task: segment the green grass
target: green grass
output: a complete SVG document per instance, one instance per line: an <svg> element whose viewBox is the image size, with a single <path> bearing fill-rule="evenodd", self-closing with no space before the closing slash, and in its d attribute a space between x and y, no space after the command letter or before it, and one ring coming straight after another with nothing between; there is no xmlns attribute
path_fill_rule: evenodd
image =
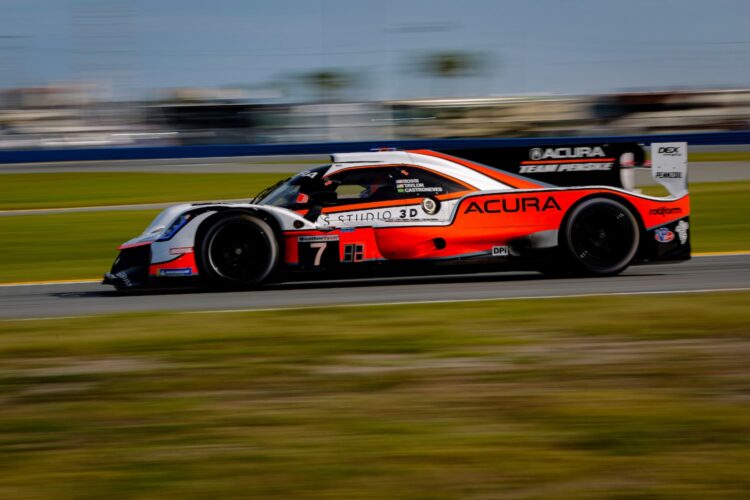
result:
<svg viewBox="0 0 750 500"><path fill-rule="evenodd" d="M206 498L306 497L333 498L743 498L750 492L747 464L750 457L750 366L746 361L750 327L749 292L701 295L496 302L203 315L153 314L29 322L0 321L0 381L3 401L0 412L0 498Z"/></svg>
<svg viewBox="0 0 750 500"><path fill-rule="evenodd" d="M750 250L750 185L749 181L724 183L703 183L690 185L691 199L691 232L693 240L692 249L696 252L729 251Z"/></svg>
<svg viewBox="0 0 750 500"><path fill-rule="evenodd" d="M262 189L289 174L285 173L250 173L244 174L222 173L130 173L116 172L96 173L69 172L64 173L30 174L3 174L0 178L0 210L9 210L39 208L58 208L82 206L103 206L110 205L222 199L236 199L251 198ZM698 152L690 154L690 161L750 161L750 152ZM319 164L319 160L304 160L299 163ZM269 165L279 162L263 161Z"/></svg>
<svg viewBox="0 0 750 500"><path fill-rule="evenodd" d="M103 211L99 212L0 217L0 232L3 236L3 243L0 247L0 283L5 282L99 277L108 270L117 253L116 246L141 232L159 211ZM750 182L698 184L691 186L693 204L691 217L693 245L694 252L749 250L750 244Z"/></svg>
<svg viewBox="0 0 750 500"><path fill-rule="evenodd" d="M88 278L99 278L109 269L116 256L119 244L141 233L159 210L145 211L110 211L0 217L0 232L3 236L0 248L0 282Z"/></svg>
<svg viewBox="0 0 750 500"><path fill-rule="evenodd" d="M703 152L689 152L689 163L700 162L722 162L726 161L745 162L750 162L750 151L720 151L714 152L707 151ZM646 157L650 159L650 148L646 148Z"/></svg>
<svg viewBox="0 0 750 500"><path fill-rule="evenodd" d="M224 199L250 199L262 189L291 174L281 172L241 174L219 173L178 174L168 173L60 173L38 174L3 174L0 178L0 210L94 206Z"/></svg>
<svg viewBox="0 0 750 500"><path fill-rule="evenodd" d="M689 162L712 162L731 161L746 162L750 161L750 152L746 151L728 151L724 152L695 152L689 153Z"/></svg>

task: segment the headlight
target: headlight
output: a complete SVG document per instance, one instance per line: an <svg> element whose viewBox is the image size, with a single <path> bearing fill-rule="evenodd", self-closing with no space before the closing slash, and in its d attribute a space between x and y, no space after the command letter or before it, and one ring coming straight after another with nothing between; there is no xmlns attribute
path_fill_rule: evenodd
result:
<svg viewBox="0 0 750 500"><path fill-rule="evenodd" d="M171 225L165 230L157 240L158 241L164 241L169 239L175 234L183 227L187 224L191 217L191 214L183 214L173 221Z"/></svg>

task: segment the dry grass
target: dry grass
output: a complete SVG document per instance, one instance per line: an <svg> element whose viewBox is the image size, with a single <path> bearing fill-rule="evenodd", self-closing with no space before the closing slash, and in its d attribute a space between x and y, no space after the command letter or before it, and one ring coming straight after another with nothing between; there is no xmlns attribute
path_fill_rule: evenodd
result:
<svg viewBox="0 0 750 500"><path fill-rule="evenodd" d="M0 410L0 494L4 498L65 497L275 497L403 498L740 497L750 492L746 463L750 457L750 316L748 292L707 295L553 300L204 315L135 315L55 321L0 322L0 383L3 389Z"/></svg>

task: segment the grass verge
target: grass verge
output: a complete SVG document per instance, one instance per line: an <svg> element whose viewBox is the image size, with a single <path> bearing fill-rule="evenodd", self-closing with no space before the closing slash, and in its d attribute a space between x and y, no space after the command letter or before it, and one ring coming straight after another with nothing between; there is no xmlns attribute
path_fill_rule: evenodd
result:
<svg viewBox="0 0 750 500"><path fill-rule="evenodd" d="M720 162L727 161L746 162L750 161L750 152L746 151L727 151L723 152L695 152L689 153L689 162Z"/></svg>
<svg viewBox="0 0 750 500"><path fill-rule="evenodd" d="M0 380L3 402L0 412L0 495L4 498L67 497L273 497L388 498L543 498L693 498L744 497L750 489L746 465L750 455L749 293L719 294L497 302L202 315L152 314L30 322L0 322Z"/></svg>
<svg viewBox="0 0 750 500"><path fill-rule="evenodd" d="M124 241L141 233L159 210L144 211L114 211L67 213L48 215L31 215L0 217L0 232L3 236L0 248L0 283L6 282L87 278L97 278L110 269L117 254L117 246Z"/></svg>
<svg viewBox="0 0 750 500"><path fill-rule="evenodd" d="M282 172L274 173L231 174L227 173L193 173L183 174L161 173L60 173L38 174L3 174L0 178L0 210L10 210L40 208L59 208L85 206L99 206L200 200L250 199L264 188L289 175Z"/></svg>
<svg viewBox="0 0 750 500"><path fill-rule="evenodd" d="M0 232L3 236L3 243L0 247L0 282L65 279L97 277L108 270L116 254L117 245L141 232L158 211L104 211L98 212L0 217ZM750 182L698 184L691 186L693 204L691 221L692 227L693 250L697 252L750 250L750 220L747 216L750 211Z"/></svg>
<svg viewBox="0 0 750 500"><path fill-rule="evenodd" d="M750 211L750 182L710 183L690 184L691 202L691 234L693 239L692 248L694 252L735 251L743 251L750 250L750 220L747 216ZM662 188L656 187L652 189L658 190Z"/></svg>

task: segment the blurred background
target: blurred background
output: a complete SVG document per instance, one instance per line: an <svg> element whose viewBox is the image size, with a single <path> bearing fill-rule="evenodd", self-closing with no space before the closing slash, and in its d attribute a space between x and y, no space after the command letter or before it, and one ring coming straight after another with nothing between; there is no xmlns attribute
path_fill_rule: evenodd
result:
<svg viewBox="0 0 750 500"><path fill-rule="evenodd" d="M721 141L750 131L750 0L0 0L0 499L53 498L681 498L750 498L750 145ZM301 150L334 141L440 138L570 137L645 134L734 131L702 146L690 143L690 236L694 260L674 266L643 266L607 279L555 279L528 272L281 284L262 289L220 293L190 290L118 294L100 283L122 242L140 233L167 205L198 200L243 200L298 171L329 161L323 156L189 158L199 150ZM137 147L277 143L277 148L141 148ZM177 154L154 159L155 149ZM663 192L644 184L646 195Z"/></svg>
<svg viewBox="0 0 750 500"><path fill-rule="evenodd" d="M171 144L283 143L417 138L553 136L743 130L750 127L750 4L744 0L606 2L587 0L565 3L549 0L523 2L415 0L406 1L279 0L201 2L196 0L3 0L0 23L0 148L14 149Z"/></svg>

